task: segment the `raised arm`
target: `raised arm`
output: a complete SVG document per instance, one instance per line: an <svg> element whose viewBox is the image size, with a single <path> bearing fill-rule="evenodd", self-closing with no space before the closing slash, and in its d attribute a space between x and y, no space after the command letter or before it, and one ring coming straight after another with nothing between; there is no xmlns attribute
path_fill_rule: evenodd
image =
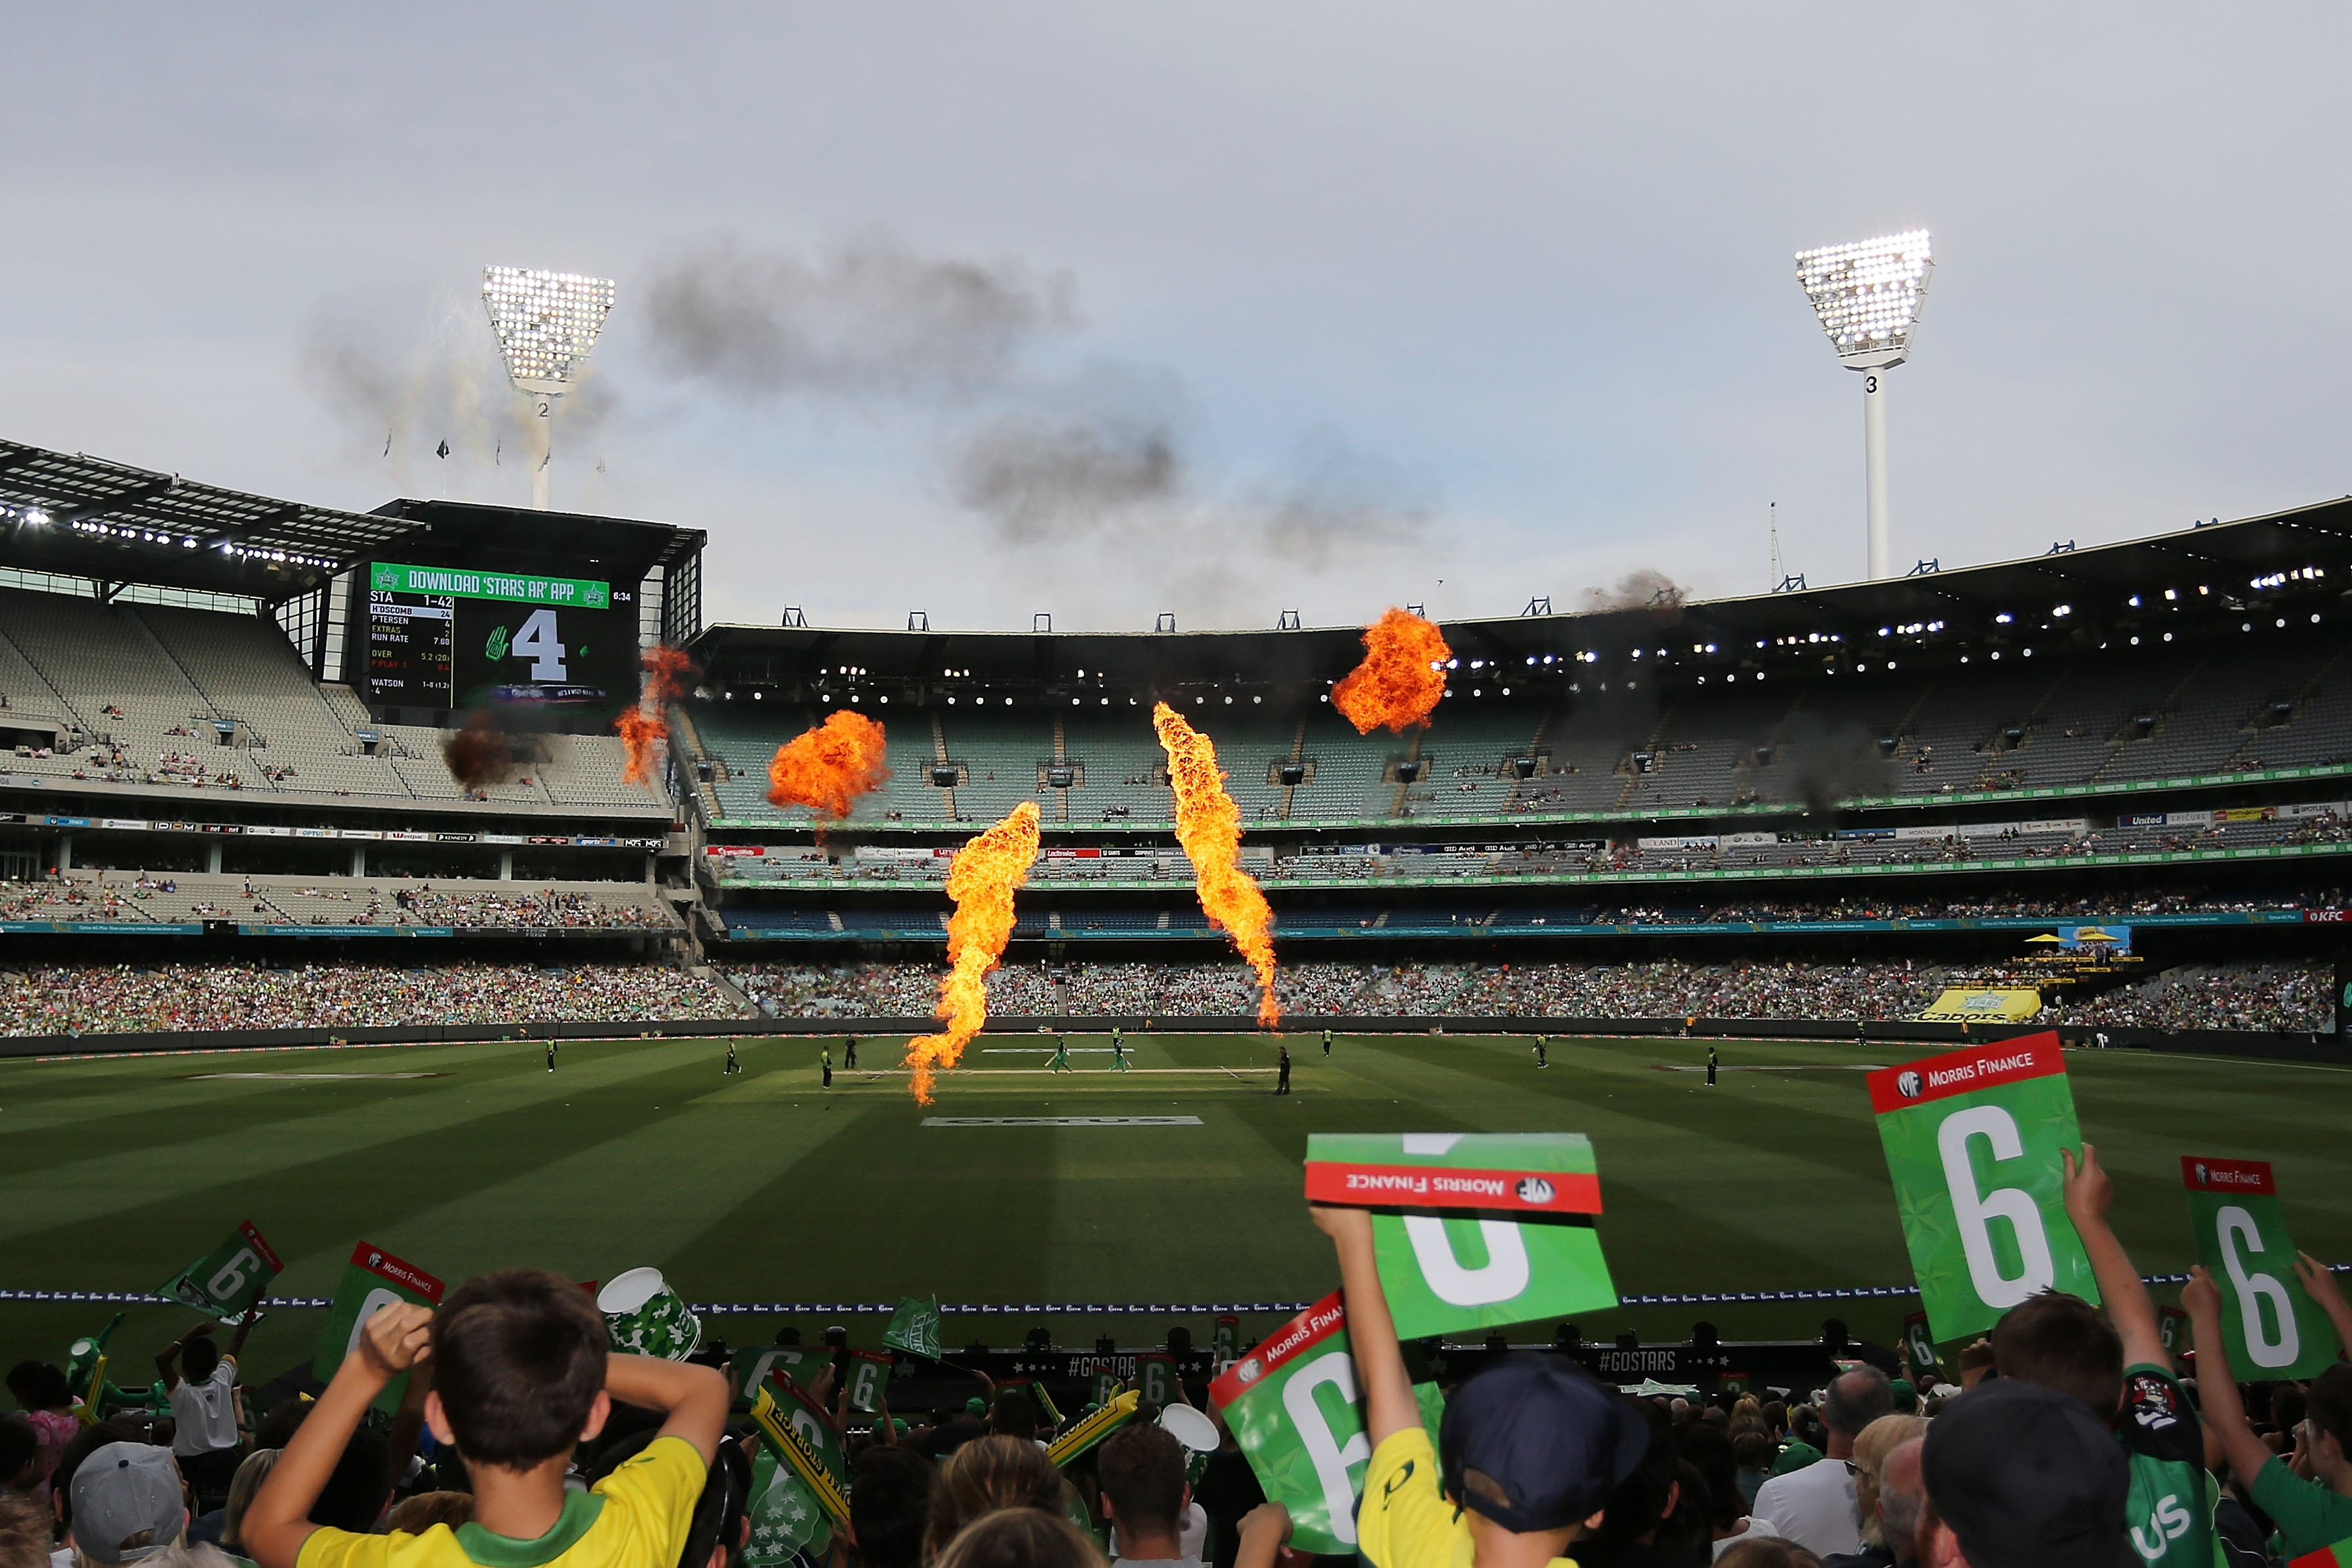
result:
<svg viewBox="0 0 2352 1568"><path fill-rule="evenodd" d="M319 1527L307 1517L368 1407L392 1378L429 1355L432 1310L405 1302L383 1307L369 1318L353 1352L343 1359L326 1390L289 1442L244 1516L239 1536L260 1568L294 1568L303 1544Z"/></svg>
<svg viewBox="0 0 2352 1568"><path fill-rule="evenodd" d="M2220 1294L2205 1268L2197 1265L2182 1294L2182 1304L2189 1316L2196 1351L2195 1362L2200 1409L2205 1425L2220 1440L2228 1462L2242 1487L2252 1489L2257 1473L2273 1456L2248 1424L2226 1349Z"/></svg>
<svg viewBox="0 0 2352 1568"><path fill-rule="evenodd" d="M260 1308L263 1298L257 1295L252 1304L247 1309L224 1352L225 1359L235 1360L240 1357L246 1343L253 1328L261 1317Z"/></svg>
<svg viewBox="0 0 2352 1568"><path fill-rule="evenodd" d="M177 1358L190 1340L209 1333L213 1325L208 1322L200 1322L158 1353L154 1359L159 1374L167 1392L179 1386L180 1378L176 1364Z"/></svg>
<svg viewBox="0 0 2352 1568"><path fill-rule="evenodd" d="M2296 1276L2310 1299L2325 1312L2335 1330L2341 1355L2352 1356L2352 1307L2348 1307L2336 1280L2326 1266L2307 1253L2298 1253L2295 1268Z"/></svg>
<svg viewBox="0 0 2352 1568"><path fill-rule="evenodd" d="M1308 1206L1313 1222L1334 1240L1339 1264L1349 1333L1366 1411L1370 1439L1375 1447L1395 1433L1421 1425L1411 1382L1376 1269L1371 1215L1364 1209Z"/></svg>
<svg viewBox="0 0 2352 1568"><path fill-rule="evenodd" d="M605 1390L614 1400L667 1414L658 1437L677 1437L693 1445L707 1466L716 1454L730 1404L725 1378L713 1368L646 1356L614 1354L608 1358Z"/></svg>
<svg viewBox="0 0 2352 1568"><path fill-rule="evenodd" d="M2106 1218L2113 1198L2113 1182L2099 1164L2095 1146L2085 1141L2078 1162L2071 1151L2063 1151L2064 1207L2089 1259L2107 1314L2121 1337L2126 1366L2146 1364L2170 1369L2172 1361L2164 1346L2156 1305Z"/></svg>

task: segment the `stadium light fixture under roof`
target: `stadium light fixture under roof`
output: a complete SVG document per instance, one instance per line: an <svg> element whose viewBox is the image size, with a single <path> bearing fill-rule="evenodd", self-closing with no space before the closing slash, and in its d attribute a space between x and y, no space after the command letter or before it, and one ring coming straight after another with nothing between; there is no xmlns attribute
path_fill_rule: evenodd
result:
<svg viewBox="0 0 2352 1568"><path fill-rule="evenodd" d="M1906 361L1934 263L1929 231L1920 229L1801 252L1795 257L1800 281L1843 366L1864 373L1868 576L1875 580L1892 574L1885 454L1884 371Z"/></svg>
<svg viewBox="0 0 2352 1568"><path fill-rule="evenodd" d="M577 385L582 371L615 299L614 281L576 274L489 266L484 269L483 298L509 376L516 387L532 396L540 417L551 420L555 399ZM548 509L551 429L533 477L533 505L539 509Z"/></svg>

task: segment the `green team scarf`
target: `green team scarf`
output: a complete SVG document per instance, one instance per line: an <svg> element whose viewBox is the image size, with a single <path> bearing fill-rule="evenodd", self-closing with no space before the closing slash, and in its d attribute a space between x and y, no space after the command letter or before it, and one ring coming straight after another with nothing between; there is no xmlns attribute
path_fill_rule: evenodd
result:
<svg viewBox="0 0 2352 1568"><path fill-rule="evenodd" d="M249 1311L270 1281L282 1270L282 1262L250 1221L240 1224L218 1248L187 1266L155 1291L216 1320L235 1321Z"/></svg>
<svg viewBox="0 0 2352 1568"><path fill-rule="evenodd" d="M801 1389L778 1374L756 1390L750 1413L766 1448L808 1490L834 1527L847 1524L849 1515L845 1477L846 1473L838 1437L825 1415ZM776 1397L780 1388L786 1398Z"/></svg>
<svg viewBox="0 0 2352 1568"><path fill-rule="evenodd" d="M2269 1162L2183 1155L2181 1165L2197 1252L2221 1294L2224 1347L2238 1376L2258 1380L2314 1378L2336 1360L2332 1324L2304 1291L2294 1270L2296 1249L2288 1231Z"/></svg>
<svg viewBox="0 0 2352 1568"><path fill-rule="evenodd" d="M929 1360L938 1360L940 1354L940 1316L937 1297L919 1298L903 1297L882 1337L885 1345Z"/></svg>
<svg viewBox="0 0 2352 1568"><path fill-rule="evenodd" d="M1969 1048L1871 1073L1868 1085L1921 1298L1937 1343L1983 1334L2010 1308L2045 1288L2065 1291L2095 1303L2100 1300L2087 1258L2063 1209L2062 1149L2078 1148L2080 1132L2055 1031L1990 1045Z"/></svg>
<svg viewBox="0 0 2352 1568"><path fill-rule="evenodd" d="M1269 1500L1284 1503L1293 1521L1292 1547L1303 1552L1348 1554L1357 1551L1356 1508L1371 1449L1357 1385L1340 1292L1336 1291L1282 1326L1210 1385L1210 1400L1223 1416ZM1415 1384L1415 1400L1433 1441L1444 1402L1436 1384Z"/></svg>
<svg viewBox="0 0 2352 1568"><path fill-rule="evenodd" d="M885 1398L894 1365L887 1354L852 1349L847 1385L849 1408L868 1414L877 1413Z"/></svg>
<svg viewBox="0 0 2352 1568"><path fill-rule="evenodd" d="M440 1280L363 1240L357 1244L335 1294L314 1351L312 1372L321 1382L328 1381L356 1344L366 1321L383 1307L402 1302L438 1307L446 1288ZM397 1408L408 1378L403 1374L394 1377L374 1402L377 1408L388 1411Z"/></svg>
<svg viewBox="0 0 2352 1568"><path fill-rule="evenodd" d="M1372 1208L1378 1271L1401 1339L1489 1328L1616 1306L1617 1298L1594 1227L1601 1195L1590 1139L1578 1134L1310 1134L1307 1164L1307 1197L1313 1203Z"/></svg>

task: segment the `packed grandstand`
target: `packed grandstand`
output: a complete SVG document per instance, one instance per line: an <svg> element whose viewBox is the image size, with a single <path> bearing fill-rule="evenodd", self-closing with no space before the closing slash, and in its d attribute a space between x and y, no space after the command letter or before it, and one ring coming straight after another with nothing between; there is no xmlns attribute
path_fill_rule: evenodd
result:
<svg viewBox="0 0 2352 1568"><path fill-rule="evenodd" d="M1355 630L1004 635L709 625L699 621L699 535L666 526L395 502L377 514L308 508L0 443L0 1028L15 1034L732 1019L732 1028L849 1027L926 1018L937 998L954 851L1023 801L1043 820L1006 961L989 996L1005 1020L1234 1019L1252 1008L1248 978L1194 896L1164 759L1148 720L1165 701L1213 738L1244 827L1241 864L1273 901L1280 1002L1289 1015L1329 1020L1917 1020L1993 998L1978 1021L2091 1030L2336 1033L2343 862L2352 850L2352 650L2337 624L2352 574L2352 503L2032 560L1890 581L1705 603L1449 623L1445 693L1429 724L1360 736L1329 702L1359 649ZM597 606L633 650L681 648L693 673L654 704L667 737L640 768L614 716L638 696L572 661L471 686L467 597L422 591L449 582L572 584L597 550ZM769 800L776 750L831 712L878 720L889 775L844 821ZM564 644L492 632L489 652L556 660Z"/></svg>

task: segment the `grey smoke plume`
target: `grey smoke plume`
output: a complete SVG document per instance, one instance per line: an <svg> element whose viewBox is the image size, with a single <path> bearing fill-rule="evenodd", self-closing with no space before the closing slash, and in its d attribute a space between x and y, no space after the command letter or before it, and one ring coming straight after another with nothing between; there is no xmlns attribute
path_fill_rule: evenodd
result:
<svg viewBox="0 0 2352 1568"><path fill-rule="evenodd" d="M1640 608L1667 609L1680 606L1687 597L1687 591L1663 573L1653 569L1638 569L1624 575L1613 588L1591 587L1584 591L1588 611L1601 612Z"/></svg>
<svg viewBox="0 0 2352 1568"><path fill-rule="evenodd" d="M748 249L722 239L669 261L645 287L643 306L656 361L673 374L743 393L894 396L926 401L963 401L987 393L1008 380L1023 350L1041 336L1074 324L1074 282L1066 274L1038 276L1015 261L983 262L919 256L884 235L852 240L820 256Z"/></svg>
<svg viewBox="0 0 2352 1568"><path fill-rule="evenodd" d="M954 489L960 503L992 518L1009 543L1041 543L1089 533L1141 504L1173 499L1184 486L1184 465L1172 427L1165 421L1096 411L1072 414L1008 413L989 421L955 459Z"/></svg>
<svg viewBox="0 0 2352 1568"><path fill-rule="evenodd" d="M1324 568L1341 551L1369 547L1410 545L1421 536L1431 518L1431 508L1406 480L1387 465L1360 452L1336 432L1316 431L1301 444L1297 475L1266 513L1263 525L1265 544L1274 554L1314 570Z"/></svg>
<svg viewBox="0 0 2352 1568"><path fill-rule="evenodd" d="M1860 795L1888 793L1892 765L1879 754L1875 737L1852 719L1832 724L1801 712L1790 723L1776 748L1782 767L1789 768L1790 789L1803 800L1811 813L1829 814L1840 800Z"/></svg>
<svg viewBox="0 0 2352 1568"><path fill-rule="evenodd" d="M297 351L301 374L320 394L328 412L357 439L382 452L394 484L408 489L412 469L423 463L430 473L446 473L429 455L445 439L460 462L486 464L503 452L502 461L527 466L537 459L547 433L527 400L511 389L476 299L449 297L433 302L423 335L395 333L385 325L396 313L347 300L321 300L298 329ZM616 399L592 371L588 380L563 400L559 441L578 442L594 434L616 405Z"/></svg>

